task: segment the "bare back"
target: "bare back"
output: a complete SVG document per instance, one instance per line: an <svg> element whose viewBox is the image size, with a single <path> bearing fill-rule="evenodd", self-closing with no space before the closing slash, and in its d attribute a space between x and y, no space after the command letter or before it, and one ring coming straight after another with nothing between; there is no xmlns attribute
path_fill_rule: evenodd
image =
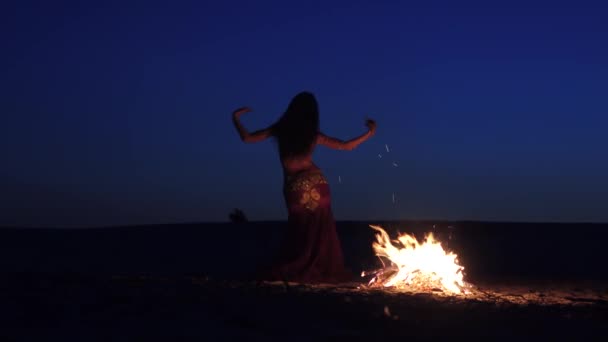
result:
<svg viewBox="0 0 608 342"><path fill-rule="evenodd" d="M307 153L295 156L280 156L281 162L283 169L284 175L287 177L303 172L316 170L320 169L313 163L312 156L316 143L313 143L313 145Z"/></svg>
<svg viewBox="0 0 608 342"><path fill-rule="evenodd" d="M328 136L319 131L316 138L308 152L304 154L296 156L280 156L284 174L287 177L302 172L319 170L319 167L315 165L312 159L312 155L317 144L318 145L323 145L336 150L351 150L374 134L375 128L375 124L372 120L373 125L373 129L360 136L350 140L345 141Z"/></svg>

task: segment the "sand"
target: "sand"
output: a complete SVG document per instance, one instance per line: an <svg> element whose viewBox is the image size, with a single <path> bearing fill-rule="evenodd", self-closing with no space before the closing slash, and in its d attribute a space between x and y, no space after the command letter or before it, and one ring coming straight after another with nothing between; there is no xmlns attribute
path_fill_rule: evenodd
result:
<svg viewBox="0 0 608 342"><path fill-rule="evenodd" d="M315 340L327 338L338 338L346 340L375 340L397 336L403 339L465 338L520 339L563 339L600 340L608 330L608 284L530 284L514 281L508 283L476 286L476 293L466 296L450 296L439 293L426 293L363 288L360 284L326 285L310 285L216 280L200 275L176 276L53 274L5 274L0 286L4 329L0 333L1 341L50 340L72 341L199 340L223 340L227 338L249 338L269 340Z"/></svg>
<svg viewBox="0 0 608 342"><path fill-rule="evenodd" d="M360 288L358 283L338 286L313 286L277 283L255 283L242 280L278 247L285 222L257 222L244 224L199 224L77 229L0 229L0 341L173 341L180 340L211 341L235 338L257 340L324 340L328 339L377 341L397 336L399 341L466 338L484 338L510 340L605 340L608 335L608 264L603 256L608 235L608 225L491 223L371 222L393 230L420 233L433 230L446 247L456 252L465 267L466 279L476 286L470 295L456 297L437 292L428 293ZM347 262L355 273L379 266L371 248L373 233L366 222L339 222L338 227Z"/></svg>

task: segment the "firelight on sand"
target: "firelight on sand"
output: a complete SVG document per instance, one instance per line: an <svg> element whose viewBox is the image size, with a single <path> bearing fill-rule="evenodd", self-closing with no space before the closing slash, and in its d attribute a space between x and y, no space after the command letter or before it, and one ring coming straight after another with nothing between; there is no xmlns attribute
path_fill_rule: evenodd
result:
<svg viewBox="0 0 608 342"><path fill-rule="evenodd" d="M377 231L376 240L372 245L375 253L378 257L388 259L391 264L377 271L368 274L374 274L368 285L373 286L395 287L402 289L430 290L439 288L445 292L457 294L465 292L465 284L463 280L463 273L464 267L458 264L457 255L452 252L446 252L439 242L435 240L432 233L428 233L421 244L413 235L405 234L400 234L397 239L392 242L387 232L378 226L370 225L371 228ZM367 272L363 272L360 276L365 276Z"/></svg>

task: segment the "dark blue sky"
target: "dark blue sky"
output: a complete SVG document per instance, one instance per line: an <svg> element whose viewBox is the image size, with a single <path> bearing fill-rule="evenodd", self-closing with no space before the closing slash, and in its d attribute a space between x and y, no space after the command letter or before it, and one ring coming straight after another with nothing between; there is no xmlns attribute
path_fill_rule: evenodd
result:
<svg viewBox="0 0 608 342"><path fill-rule="evenodd" d="M321 129L327 134L346 139L364 132L365 115L377 119L378 135L351 153L318 148L315 158L331 182L336 219L458 219L536 221L608 221L607 93L608 85L608 6L575 1L568 2L424 1L244 1L140 2L15 2L2 9L2 62L0 138L0 225L70 226L197 221L225 221L231 208L240 206L252 220L285 220L280 164L272 141L249 145L241 143L229 117L232 110L246 104L255 110L242 119L251 131L273 123L298 91L309 90L317 95L321 112Z"/></svg>

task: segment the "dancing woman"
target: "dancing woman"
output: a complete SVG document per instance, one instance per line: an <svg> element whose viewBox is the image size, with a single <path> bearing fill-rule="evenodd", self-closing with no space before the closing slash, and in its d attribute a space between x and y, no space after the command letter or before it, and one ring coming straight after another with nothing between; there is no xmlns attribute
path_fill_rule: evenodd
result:
<svg viewBox="0 0 608 342"><path fill-rule="evenodd" d="M372 120L366 120L367 132L351 140L343 141L323 134L319 129L319 114L318 105L314 95L308 92L301 92L292 99L287 109L277 122L267 128L250 133L245 128L240 121L240 115L252 111L248 108L240 108L233 112L233 122L242 140L247 143L259 142L271 137L276 139L284 176L283 191L288 211L288 230L286 239L274 263L259 276L263 280L284 280L303 283L335 283L348 281L351 276L344 266L341 244L338 238L331 206L330 188L328 182L311 158L317 144L340 150L351 150L375 134L377 124Z"/></svg>

